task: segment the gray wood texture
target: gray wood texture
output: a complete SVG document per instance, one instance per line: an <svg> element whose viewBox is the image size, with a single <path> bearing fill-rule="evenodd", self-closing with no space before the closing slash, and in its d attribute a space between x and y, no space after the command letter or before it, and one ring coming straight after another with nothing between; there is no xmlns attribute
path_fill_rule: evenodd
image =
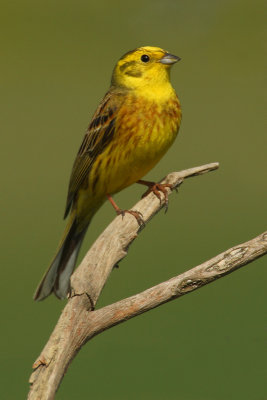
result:
<svg viewBox="0 0 267 400"><path fill-rule="evenodd" d="M117 216L94 243L73 275L71 280L72 292L55 328L43 350L33 365L34 370L30 378L31 386L28 399L33 400L52 400L70 363L84 344L98 334L111 327L177 298L230 273L267 253L267 232L245 243L233 247L204 263L169 280L133 296L97 310L94 308L109 275L118 262L127 255L128 247L145 226L139 226L134 216L126 214L124 218ZM219 163L213 163L170 174L161 182L173 184L173 188L177 188L186 178L200 175L218 169ZM136 204L133 209L142 213L144 222L148 222L164 205L163 194L161 204L155 195L151 193Z"/></svg>

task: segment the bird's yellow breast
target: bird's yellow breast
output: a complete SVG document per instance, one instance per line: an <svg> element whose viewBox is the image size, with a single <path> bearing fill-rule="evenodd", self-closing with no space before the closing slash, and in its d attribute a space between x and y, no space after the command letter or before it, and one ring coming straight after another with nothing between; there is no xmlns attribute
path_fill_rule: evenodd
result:
<svg viewBox="0 0 267 400"><path fill-rule="evenodd" d="M96 191L104 195L115 193L132 184L141 178L155 166L172 144L178 132L181 119L181 113L180 104L174 91L173 94L167 101L159 102L139 96L128 96L118 113L116 121L114 138L102 154L98 157L90 173L89 180L89 188L97 175L98 177Z"/></svg>

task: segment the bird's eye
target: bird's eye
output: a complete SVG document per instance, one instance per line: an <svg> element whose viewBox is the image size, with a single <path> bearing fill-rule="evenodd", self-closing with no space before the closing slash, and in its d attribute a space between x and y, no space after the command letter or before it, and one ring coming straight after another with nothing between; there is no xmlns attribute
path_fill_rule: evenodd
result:
<svg viewBox="0 0 267 400"><path fill-rule="evenodd" d="M146 63L149 62L150 58L148 55L145 54L141 56L141 61Z"/></svg>

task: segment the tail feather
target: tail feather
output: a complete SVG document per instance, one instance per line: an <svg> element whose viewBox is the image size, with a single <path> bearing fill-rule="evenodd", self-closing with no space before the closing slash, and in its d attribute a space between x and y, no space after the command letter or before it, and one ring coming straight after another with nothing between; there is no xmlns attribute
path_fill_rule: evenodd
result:
<svg viewBox="0 0 267 400"><path fill-rule="evenodd" d="M81 231L77 233L77 225L75 217L71 218L57 252L49 268L45 274L34 295L34 300L39 301L44 299L53 292L54 292L57 297L61 299L66 298L70 288L70 277L73 271L79 252L83 240L89 224Z"/></svg>
<svg viewBox="0 0 267 400"><path fill-rule="evenodd" d="M86 232L88 227L88 225L81 233L77 234L72 237L71 231L66 240L64 246L65 251L63 252L60 263L58 267L57 274L53 289L56 296L61 299L66 297L69 291L70 285L70 277L73 271L79 252L81 246Z"/></svg>

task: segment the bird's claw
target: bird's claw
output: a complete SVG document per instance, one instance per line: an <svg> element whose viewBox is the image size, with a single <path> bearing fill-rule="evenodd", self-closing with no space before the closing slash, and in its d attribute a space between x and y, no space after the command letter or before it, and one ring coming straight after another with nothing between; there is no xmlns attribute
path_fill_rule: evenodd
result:
<svg viewBox="0 0 267 400"><path fill-rule="evenodd" d="M123 219L126 213L130 214L135 217L136 220L140 227L143 226L145 226L145 221L144 223L143 215L140 211L134 210L124 210L120 209L116 210L117 215L121 215Z"/></svg>
<svg viewBox="0 0 267 400"><path fill-rule="evenodd" d="M154 193L159 200L160 202L160 206L162 203L162 199L160 193L161 192L162 192L164 196L164 200L165 214L168 210L168 193L166 189L167 188L173 189L173 186L170 184L164 184L156 183L152 183L149 187L147 191L142 195L142 198L146 197L146 196L152 192ZM177 188L174 189L177 191Z"/></svg>

